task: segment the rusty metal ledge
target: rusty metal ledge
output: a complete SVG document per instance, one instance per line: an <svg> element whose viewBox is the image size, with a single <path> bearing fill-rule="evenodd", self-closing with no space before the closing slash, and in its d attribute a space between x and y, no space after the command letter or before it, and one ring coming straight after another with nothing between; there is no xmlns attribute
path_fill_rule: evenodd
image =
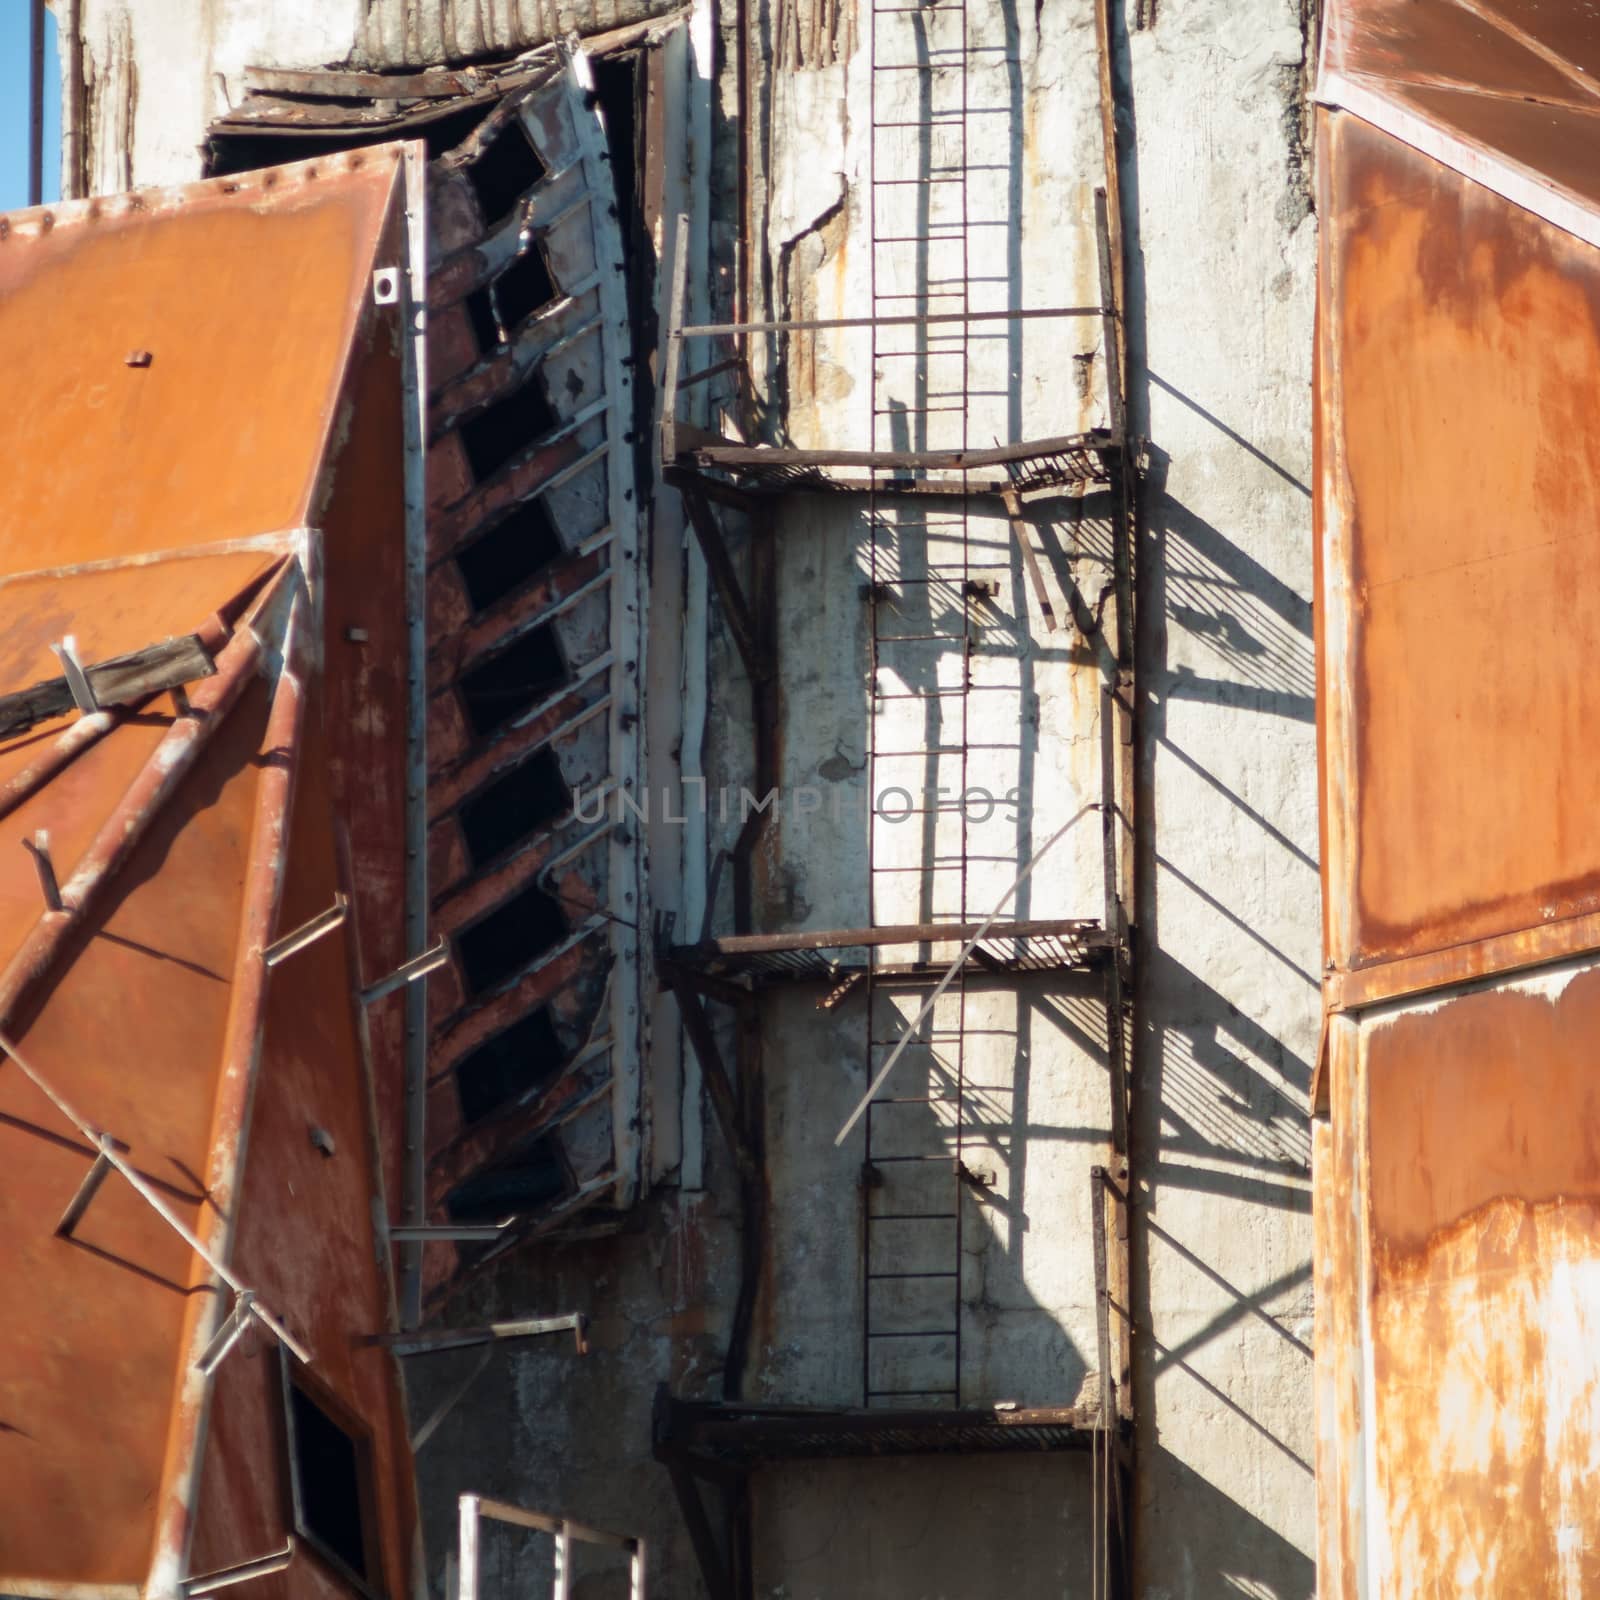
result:
<svg viewBox="0 0 1600 1600"><path fill-rule="evenodd" d="M847 1409L728 1404L680 1400L664 1390L658 1392L653 1423L655 1456L664 1461L694 1457L735 1465L753 1465L765 1461L947 1454L1050 1452L1089 1449L1096 1438L1123 1432L1123 1424L1103 1425L1099 1405L1005 1410L994 1408Z"/></svg>
<svg viewBox="0 0 1600 1600"><path fill-rule="evenodd" d="M1591 913L1349 971L1334 970L1326 974L1323 986L1328 1012L1353 1011L1490 978L1600 953L1600 913Z"/></svg>

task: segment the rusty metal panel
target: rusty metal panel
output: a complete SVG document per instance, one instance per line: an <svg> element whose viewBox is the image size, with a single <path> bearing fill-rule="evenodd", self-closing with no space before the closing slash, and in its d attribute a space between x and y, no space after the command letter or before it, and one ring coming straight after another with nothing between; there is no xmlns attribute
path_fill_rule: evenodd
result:
<svg viewBox="0 0 1600 1600"><path fill-rule="evenodd" d="M45 720L0 742L0 1024L13 1058L0 1058L0 1275L27 1288L0 1324L0 1591L30 1594L180 1592L194 1559L253 1560L284 1544L278 1417L261 1409L261 1358L282 1336L373 1439L383 1589L405 1591L415 1516L403 1407L392 1359L362 1340L393 1325L373 1069L356 997L364 981L356 922L405 909L403 807L407 768L405 431L420 424L401 391L405 296L376 292L375 271L405 262L402 149L387 148L176 190L118 197L0 219L0 359L19 395L0 422L9 464L0 509L0 693L57 675L49 646L73 634L86 661L193 633L216 664L186 690ZM261 954L271 940L325 907L338 887L352 900L348 927L323 951L270 971ZM251 1332L214 1375L198 1364L245 1271L278 1333ZM265 1585L291 1596L326 1593L328 1578L299 1561ZM128 1165L81 1195L103 1131ZM352 883L348 835L393 859ZM383 928L368 960L387 961Z"/></svg>
<svg viewBox="0 0 1600 1600"><path fill-rule="evenodd" d="M1335 0L1326 19L1317 91L1320 103L1352 112L1431 157L1593 244L1600 244L1600 190L1592 157L1600 132L1600 37L1586 3L1529 5L1503 0Z"/></svg>
<svg viewBox="0 0 1600 1600"><path fill-rule="evenodd" d="M260 534L304 523L355 321L370 290L374 239L392 195L399 156L392 146L166 191L148 191L15 214L0 221L0 341L12 390L29 398L0 414L0 451L9 467L0 484L0 565L11 571L135 555Z"/></svg>
<svg viewBox="0 0 1600 1600"><path fill-rule="evenodd" d="M1574 28L1571 17L1553 25L1526 6L1470 7L1457 0L1348 0L1329 7L1325 23L1322 65L1324 74L1357 75L1389 83L1454 84L1476 93L1600 107L1600 89L1579 83L1570 67L1550 58L1548 42L1539 37L1541 28L1595 54L1592 22Z"/></svg>
<svg viewBox="0 0 1600 1600"><path fill-rule="evenodd" d="M1590 823L1600 803L1600 764L1591 733L1600 712L1600 682L1591 669L1600 645L1600 436L1591 414L1600 385L1600 255L1580 241L1349 115L1324 115L1322 320L1323 684L1329 957L1338 969L1360 968L1580 919L1600 909L1600 837ZM1454 955L1443 958L1435 982L1450 978Z"/></svg>
<svg viewBox="0 0 1600 1600"><path fill-rule="evenodd" d="M1592 1132L1600 1123L1600 1087L1593 1074L1592 1042L1600 1028L1600 966L1585 962L1343 1023L1348 1040L1334 1078L1349 1078L1334 1117L1349 1129L1342 1218L1319 1217L1324 1259L1343 1279L1332 1287L1345 1326L1318 1361L1341 1370L1335 1478L1322 1484L1324 1571L1333 1545L1360 1551L1368 1597L1536 1595L1577 1600L1600 1587L1600 1508L1591 1491L1600 1462L1600 1155ZM1352 1415L1351 1373L1359 1374L1360 1413ZM1346 1257L1332 1241L1342 1232L1357 1248Z"/></svg>
<svg viewBox="0 0 1600 1600"><path fill-rule="evenodd" d="M1317 339L1318 704L1322 794L1326 1017L1314 1132L1317 1283L1319 1589L1327 1597L1584 1595L1600 1587L1600 1514L1585 1491L1600 1457L1600 1172L1591 1056L1600 1009L1600 844L1589 821L1600 798L1600 765L1591 736L1600 699L1592 664L1600 644L1600 417L1600 185L1593 176L1600 108L1592 75L1600 43L1585 5L1515 6L1496 0L1345 0L1329 13L1316 141L1322 227Z"/></svg>

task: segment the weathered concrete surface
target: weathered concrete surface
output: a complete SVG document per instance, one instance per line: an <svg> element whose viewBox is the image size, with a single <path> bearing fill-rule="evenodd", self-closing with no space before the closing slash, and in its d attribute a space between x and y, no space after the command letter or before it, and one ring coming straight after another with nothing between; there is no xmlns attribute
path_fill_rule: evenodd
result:
<svg viewBox="0 0 1600 1600"><path fill-rule="evenodd" d="M191 181L201 175L201 145L208 123L242 99L245 66L305 67L339 59L347 54L361 14L361 0L275 0L269 5L210 0L197 6L190 0L77 0L75 13L81 50L85 120L83 166L90 194L109 193L137 185ZM64 70L71 68L71 40L62 49Z"/></svg>
<svg viewBox="0 0 1600 1600"><path fill-rule="evenodd" d="M1140 1592L1153 1600L1237 1592L1288 1599L1312 1595L1311 1284L1306 1093L1316 1038L1318 933L1310 592L1309 389L1314 240L1302 132L1303 19L1292 3L1129 7L1125 62L1132 113L1123 186L1136 230L1129 311L1136 430L1149 432L1156 450L1142 550L1143 882L1138 918L1144 951L1136 1061L1136 1363L1140 1456L1135 1543Z"/></svg>

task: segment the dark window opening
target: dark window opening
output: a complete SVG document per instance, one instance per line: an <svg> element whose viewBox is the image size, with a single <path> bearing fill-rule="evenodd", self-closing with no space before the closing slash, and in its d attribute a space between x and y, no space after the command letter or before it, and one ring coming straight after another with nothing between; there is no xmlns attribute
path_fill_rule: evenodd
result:
<svg viewBox="0 0 1600 1600"><path fill-rule="evenodd" d="M536 377L461 424L458 430L476 480L482 482L541 436L556 426L558 421Z"/></svg>
<svg viewBox="0 0 1600 1600"><path fill-rule="evenodd" d="M482 354L489 354L501 344L501 330L488 286L468 295L464 303L467 315L473 331L478 350Z"/></svg>
<svg viewBox="0 0 1600 1600"><path fill-rule="evenodd" d="M492 229L513 211L518 201L544 174L544 167L520 123L513 120L464 171L478 198L486 229Z"/></svg>
<svg viewBox="0 0 1600 1600"><path fill-rule="evenodd" d="M536 885L530 885L458 936L457 951L470 992L478 994L522 970L558 942L567 929L560 902Z"/></svg>
<svg viewBox="0 0 1600 1600"><path fill-rule="evenodd" d="M342 1421L307 1390L284 1356L286 1419L294 1532L370 1596L374 1577L369 1526L372 1504L370 1442Z"/></svg>
<svg viewBox="0 0 1600 1600"><path fill-rule="evenodd" d="M510 1102L546 1088L558 1074L565 1056L547 1009L543 1007L516 1022L480 1046L456 1065L455 1074L463 1118L468 1124L479 1122Z"/></svg>
<svg viewBox="0 0 1600 1600"><path fill-rule="evenodd" d="M459 823L474 868L479 868L569 811L570 796L555 754L545 747L474 794L459 810Z"/></svg>
<svg viewBox="0 0 1600 1600"><path fill-rule="evenodd" d="M445 1202L451 1220L459 1224L494 1223L525 1213L562 1196L568 1188L566 1169L556 1140L546 1134L522 1147L508 1164L501 1167L473 1174L451 1191Z"/></svg>
<svg viewBox="0 0 1600 1600"><path fill-rule="evenodd" d="M393 141L396 137L423 138L430 161L456 147L473 132L496 106L492 99L463 110L446 113L428 121L410 121L398 132L393 126L364 132L338 131L322 135L280 135L214 130L207 139L205 177L225 176Z"/></svg>
<svg viewBox="0 0 1600 1600"><path fill-rule="evenodd" d="M534 497L521 503L508 515L489 528L456 557L471 605L478 613L523 585L565 553L543 500Z"/></svg>
<svg viewBox="0 0 1600 1600"><path fill-rule="evenodd" d="M486 737L566 681L568 675L553 625L547 623L519 634L511 643L462 675L459 684L469 722L478 736Z"/></svg>
<svg viewBox="0 0 1600 1600"><path fill-rule="evenodd" d="M557 294L539 245L534 241L495 279L467 297L466 309L480 352L487 354L507 340L512 332L530 315L553 301Z"/></svg>
<svg viewBox="0 0 1600 1600"><path fill-rule="evenodd" d="M541 247L536 240L530 242L521 255L506 268L494 285L502 326L509 331L519 326L524 319L556 298L557 291L548 270Z"/></svg>

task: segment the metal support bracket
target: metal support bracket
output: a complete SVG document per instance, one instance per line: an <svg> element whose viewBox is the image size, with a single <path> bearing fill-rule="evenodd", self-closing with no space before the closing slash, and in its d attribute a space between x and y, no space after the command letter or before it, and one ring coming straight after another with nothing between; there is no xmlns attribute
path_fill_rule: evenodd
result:
<svg viewBox="0 0 1600 1600"><path fill-rule="evenodd" d="M344 922L348 913L348 899L342 892L337 894L331 907L267 946L262 951L262 963L270 968L311 945Z"/></svg>
<svg viewBox="0 0 1600 1600"><path fill-rule="evenodd" d="M1057 617L1029 531L1029 525L1024 515L1020 493L1014 488L1008 488L1001 495L1013 533L1023 557L1045 627L1053 633L1058 627Z"/></svg>
<svg viewBox="0 0 1600 1600"><path fill-rule="evenodd" d="M441 935L433 946L408 960L388 975L362 990L359 995L363 1005L369 1005L406 985L423 977L447 964L449 957L448 944Z"/></svg>
<svg viewBox="0 0 1600 1600"><path fill-rule="evenodd" d="M73 701L81 713L91 714L99 710L100 706L77 653L75 636L67 635L58 643L52 644L50 648L60 661Z"/></svg>

